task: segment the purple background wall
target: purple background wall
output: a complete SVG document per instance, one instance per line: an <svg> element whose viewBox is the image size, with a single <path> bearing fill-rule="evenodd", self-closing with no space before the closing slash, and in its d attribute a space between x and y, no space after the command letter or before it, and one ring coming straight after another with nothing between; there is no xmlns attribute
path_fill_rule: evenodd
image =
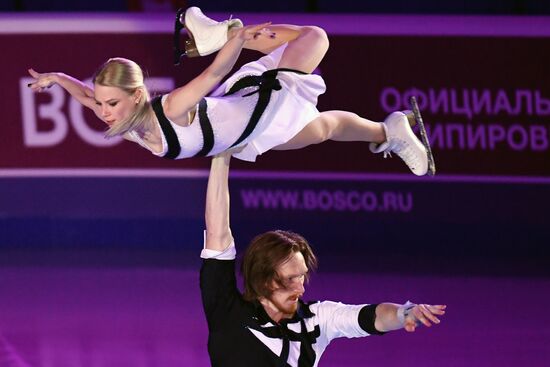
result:
<svg viewBox="0 0 550 367"><path fill-rule="evenodd" d="M380 338L336 341L327 351L320 366L518 366L545 366L550 355L547 305L550 300L550 236L547 209L550 205L548 146L550 78L546 70L549 61L550 18L539 17L309 16L275 15L268 17L276 23L321 24L329 31L332 47L319 70L328 83L328 91L320 100L320 109L344 108L381 121L391 108L407 108L403 98L414 90L419 97L430 131L440 173L434 178L413 178L398 159L384 160L368 153L365 144L325 144L297 152L271 152L254 164L236 162L232 174L232 222L240 250L255 233L274 228L287 228L303 233L313 243L322 263L307 292L306 299L329 299L352 303L410 300L448 304L449 312L442 325L410 335L400 331ZM212 59L185 60L181 68L171 67L170 42L171 14L144 15L54 15L1 16L0 41L4 51L2 82L6 87L0 106L4 110L0 170L0 366L207 366L206 331L199 299L197 276L202 235L207 159L172 162L156 159L131 144L106 145L101 138L102 125L89 114L80 115L65 95L52 90L33 99L24 87L27 66L41 71L62 70L85 80L105 58L118 55L137 59L162 88L186 82ZM52 145L29 144L29 137L46 136L64 123L68 132ZM42 108L62 99L56 120L47 117ZM246 14L245 22L264 21L265 15ZM255 56L245 52L243 61ZM35 127L34 135L24 128Z"/></svg>

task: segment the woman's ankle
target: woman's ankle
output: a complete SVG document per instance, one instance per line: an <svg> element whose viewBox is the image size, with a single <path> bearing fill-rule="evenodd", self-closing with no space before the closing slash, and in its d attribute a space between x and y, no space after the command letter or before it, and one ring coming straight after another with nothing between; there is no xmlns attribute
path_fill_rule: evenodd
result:
<svg viewBox="0 0 550 367"><path fill-rule="evenodd" d="M238 28L236 27L230 27L227 34L228 40L229 40L235 37L238 31Z"/></svg>

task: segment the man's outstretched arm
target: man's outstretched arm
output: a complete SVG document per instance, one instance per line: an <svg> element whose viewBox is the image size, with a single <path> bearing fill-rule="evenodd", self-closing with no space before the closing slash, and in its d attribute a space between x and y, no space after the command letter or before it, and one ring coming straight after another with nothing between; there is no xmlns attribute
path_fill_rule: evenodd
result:
<svg viewBox="0 0 550 367"><path fill-rule="evenodd" d="M403 328L409 332L414 332L417 326L423 325L429 327L433 324L440 324L439 317L445 314L446 305L441 305L417 304L408 303L404 305L400 305L391 303L381 303L376 308L375 328L379 331L384 332Z"/></svg>
<svg viewBox="0 0 550 367"><path fill-rule="evenodd" d="M224 152L212 158L211 166L207 188L205 216L206 226L206 235L205 246L206 250L223 251L233 242L230 226L230 200L228 184L229 167L231 156L231 152Z"/></svg>

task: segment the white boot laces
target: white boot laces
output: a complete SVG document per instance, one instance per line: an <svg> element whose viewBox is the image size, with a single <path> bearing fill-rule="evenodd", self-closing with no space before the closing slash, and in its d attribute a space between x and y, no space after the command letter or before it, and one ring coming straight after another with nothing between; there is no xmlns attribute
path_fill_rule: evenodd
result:
<svg viewBox="0 0 550 367"><path fill-rule="evenodd" d="M419 159L415 154L415 150L410 147L407 141L403 140L394 138L395 143L393 147L387 149L391 150L397 154L407 165L410 169L415 170L415 162ZM391 156L389 152L387 153ZM386 154L386 151L383 153Z"/></svg>

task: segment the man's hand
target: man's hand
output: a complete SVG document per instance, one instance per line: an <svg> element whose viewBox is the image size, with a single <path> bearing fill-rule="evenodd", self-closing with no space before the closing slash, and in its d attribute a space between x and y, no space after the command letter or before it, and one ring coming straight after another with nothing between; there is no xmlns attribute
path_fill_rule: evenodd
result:
<svg viewBox="0 0 550 367"><path fill-rule="evenodd" d="M406 331L410 332L414 332L417 326L423 325L430 328L432 324L439 324L441 320L437 317L445 314L446 305L436 305L420 304L418 305L414 305L412 308L405 310L404 319L404 327Z"/></svg>

